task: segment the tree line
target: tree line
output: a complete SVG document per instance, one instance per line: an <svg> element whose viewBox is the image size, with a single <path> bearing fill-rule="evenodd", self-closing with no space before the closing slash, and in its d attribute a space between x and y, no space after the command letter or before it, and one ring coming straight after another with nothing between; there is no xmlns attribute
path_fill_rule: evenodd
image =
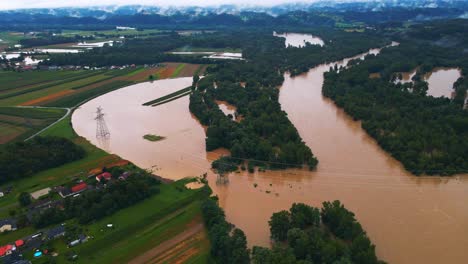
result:
<svg viewBox="0 0 468 264"><path fill-rule="evenodd" d="M211 244L211 249L210 253L215 263L238 264L246 264L250 263L250 253L247 247L247 242L246 237L242 230L236 228L230 223L226 221L224 211L220 208L215 200L208 198L202 203L202 213L205 225L208 230L208 234Z"/></svg>
<svg viewBox="0 0 468 264"><path fill-rule="evenodd" d="M19 142L7 144L4 147L0 148L0 169L0 183L33 175L38 172L55 167L83 158L85 155L85 150L68 139L56 137L36 137L26 142Z"/></svg>

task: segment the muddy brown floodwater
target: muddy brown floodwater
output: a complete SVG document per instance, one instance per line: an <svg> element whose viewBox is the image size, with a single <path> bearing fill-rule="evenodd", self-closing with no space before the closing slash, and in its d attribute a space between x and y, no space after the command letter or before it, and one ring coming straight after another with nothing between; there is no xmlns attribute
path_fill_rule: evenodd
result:
<svg viewBox="0 0 468 264"><path fill-rule="evenodd" d="M232 119L237 122L239 122L242 120L242 116L240 115L238 115L236 116L237 107L233 105L232 105L225 101L215 100L222 112L227 116L230 114L231 116L232 114Z"/></svg>
<svg viewBox="0 0 468 264"><path fill-rule="evenodd" d="M453 85L457 80L457 79L461 77L461 73L460 69L454 68L435 68L434 70L424 75L424 79L428 82L428 89L427 94L436 97L442 97L453 98L454 88L453 90Z"/></svg>
<svg viewBox="0 0 468 264"><path fill-rule="evenodd" d="M75 111L72 118L73 126L77 133L95 144L144 168L159 168L154 172L166 178L178 179L188 176L198 176L207 171L209 184L219 198L228 220L245 231L250 246L257 245L268 246L270 242L267 222L273 212L289 208L293 202L302 202L319 207L323 201L339 199L352 210L376 246L378 257L391 263L468 263L468 202L468 177L458 176L450 178L428 177L415 177L406 172L399 163L381 149L362 129L359 122L354 121L321 94L323 75L333 63L312 68L308 73L292 78L287 75L280 91L280 103L306 143L320 160L316 171L292 169L287 170L249 173L245 172L229 174L229 184L216 185L216 177L209 169L212 160L226 153L226 151L205 152L205 130L190 113L188 108L189 98L185 97L157 107L145 107L140 104L191 85L191 78L164 80L130 86L104 95L90 101ZM97 106L102 106L111 135L109 142L99 142L96 138L94 113ZM149 133L165 136L165 140L154 142L144 140L142 136ZM348 60L337 63L344 66ZM371 53L378 53L378 48Z"/></svg>

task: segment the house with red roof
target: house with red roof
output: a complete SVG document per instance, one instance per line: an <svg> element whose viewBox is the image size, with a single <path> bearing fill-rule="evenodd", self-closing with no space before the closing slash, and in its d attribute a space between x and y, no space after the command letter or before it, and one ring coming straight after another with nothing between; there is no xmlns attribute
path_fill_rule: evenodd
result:
<svg viewBox="0 0 468 264"><path fill-rule="evenodd" d="M111 180L112 176L112 174L108 172L103 172L105 173L102 173L96 176L96 180L99 182L101 182L102 179L105 179L107 181Z"/></svg>
<svg viewBox="0 0 468 264"><path fill-rule="evenodd" d="M7 245L0 247L0 257L12 254L13 250L15 250L15 247L12 245Z"/></svg>
<svg viewBox="0 0 468 264"><path fill-rule="evenodd" d="M80 182L82 183L77 184L70 188L64 187L58 187L57 189L59 194L64 198L69 196L74 195L81 192L86 190L88 187L88 185L84 182Z"/></svg>
<svg viewBox="0 0 468 264"><path fill-rule="evenodd" d="M17 248L23 246L24 245L24 241L20 239L20 240L15 241L15 245Z"/></svg>
<svg viewBox="0 0 468 264"><path fill-rule="evenodd" d="M87 184L84 182L82 182L78 184L72 187L71 186L71 190L73 194L83 191L87 188Z"/></svg>

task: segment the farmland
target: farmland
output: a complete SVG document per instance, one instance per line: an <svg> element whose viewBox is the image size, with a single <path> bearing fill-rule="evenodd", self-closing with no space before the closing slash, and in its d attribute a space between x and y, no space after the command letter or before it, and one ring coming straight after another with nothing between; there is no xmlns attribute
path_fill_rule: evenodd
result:
<svg viewBox="0 0 468 264"><path fill-rule="evenodd" d="M63 109L52 109L30 108L2 107L0 107L0 144L3 144L12 140L19 140L28 138L28 137L52 123L59 118L64 115L66 111Z"/></svg>
<svg viewBox="0 0 468 264"><path fill-rule="evenodd" d="M0 72L0 144L25 139L49 125L66 113L66 108L72 108L89 99L125 86L140 82L148 81L151 74L154 79L160 79L192 76L196 73L200 74L205 70L205 66L192 64L178 63L165 63L155 67L139 67L110 70L60 70L54 71ZM47 108L33 108L36 106L49 107Z"/></svg>
<svg viewBox="0 0 468 264"><path fill-rule="evenodd" d="M174 183L163 185L160 193L134 206L122 210L106 218L82 227L90 238L87 242L72 248L67 248L65 238L54 240L51 247L60 254L55 259L57 263L68 263L67 256L72 253L78 255L77 263L120 263L127 262L142 254L149 255L153 258L176 259L184 259L184 261L200 261L204 264L208 258L209 244L204 229L197 232L187 240L187 243L179 243L170 253L150 254L157 248L183 232L193 226L201 224L200 202L207 194L206 189L190 190L183 187L187 180L183 180ZM48 263L48 258L35 260L35 263ZM78 225L73 221L67 221L66 225ZM186 250L193 252L188 256L183 256ZM106 226L112 223L112 229Z"/></svg>
<svg viewBox="0 0 468 264"><path fill-rule="evenodd" d="M65 238L56 239L43 246L57 253L56 263L68 263L68 256L73 253L78 255L77 263L113 263L124 260L129 261L142 254L153 260L168 261L183 261L205 263L209 255L209 243L203 227L181 241L173 240L182 236L185 229L195 226L202 226L200 208L201 200L209 194L207 189L190 190L185 187L187 180L161 185L161 192L131 207L123 209L112 215L86 226L79 225L89 237L89 241L69 249ZM0 109L0 138L3 143L25 139L65 115L67 108L73 108L86 100L121 87L148 80L149 74L161 78L173 78L183 76L191 76L204 70L205 66L176 63L167 63L154 68L137 67L123 70L69 71L64 70L54 71L4 72L0 73L1 92ZM0 216L5 219L13 214L22 214L27 210L18 204L18 198L21 193L30 193L45 188L68 184L72 182L87 181L88 175L100 172L102 168L117 166L128 163L120 158L95 147L86 140L76 135L71 126L71 116L69 115L43 132L41 136L58 136L68 138L85 149L86 153L85 158L43 171L29 177L12 181L0 187L1 191L10 188L11 192L0 200ZM5 244L38 232L34 227L28 226L7 234L0 234L0 243ZM49 258L33 259L31 251L26 251L24 257L34 260L33 263L48 263ZM170 251L160 253L159 245L173 245ZM78 225L73 219L66 222L67 225ZM109 222L114 226L111 230L105 227Z"/></svg>

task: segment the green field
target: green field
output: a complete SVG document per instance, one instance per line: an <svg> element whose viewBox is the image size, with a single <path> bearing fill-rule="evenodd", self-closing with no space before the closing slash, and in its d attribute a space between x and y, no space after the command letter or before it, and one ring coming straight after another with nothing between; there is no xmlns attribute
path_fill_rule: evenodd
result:
<svg viewBox="0 0 468 264"><path fill-rule="evenodd" d="M73 71L62 71L36 71L22 72L0 71L0 91L6 90L10 90L30 85L38 86L38 85L46 83L51 83L55 81L61 81L65 80L69 78L78 77L82 77L90 74L90 71L81 70Z"/></svg>
<svg viewBox="0 0 468 264"><path fill-rule="evenodd" d="M0 143L6 143L13 140L17 141L25 139L51 124L61 117L67 112L63 109L53 109L31 108L5 107L0 107Z"/></svg>
<svg viewBox="0 0 468 264"><path fill-rule="evenodd" d="M45 106L62 107L74 107L86 100L90 99L117 89L133 84L135 82L127 81L115 81L110 83L104 84L98 87L90 90L82 91L82 92L63 97L61 99L45 104Z"/></svg>
<svg viewBox="0 0 468 264"><path fill-rule="evenodd" d="M121 30L114 29L110 30L105 30L91 31L63 30L61 35L66 36L73 36L77 35L84 36L89 36L98 34L102 34L108 36L118 35L120 36L125 35L140 36L144 36L153 33L159 33L163 32L163 31L156 29L146 29L141 31L135 30ZM90 43L94 42L98 42L102 41L98 38L94 41L87 41Z"/></svg>
<svg viewBox="0 0 468 264"><path fill-rule="evenodd" d="M190 190L183 187L186 181L181 181L168 185L162 186L161 193L150 198L130 208L124 209L113 215L86 227L89 235L95 238L79 246L74 249L80 257L78 263L108 263L125 262L152 248L171 237L183 231L189 223L197 217L200 218L200 199L206 196L203 190ZM107 231L106 225L111 222L115 228ZM97 248L101 249L96 251Z"/></svg>
<svg viewBox="0 0 468 264"><path fill-rule="evenodd" d="M171 77L172 78L178 77L182 70L185 68L186 64L182 64L178 65Z"/></svg>
<svg viewBox="0 0 468 264"><path fill-rule="evenodd" d="M0 45L4 45L12 46L18 43L21 39L25 38L23 34L24 33L16 32L0 32L0 38L2 41L1 43L0 41Z"/></svg>

